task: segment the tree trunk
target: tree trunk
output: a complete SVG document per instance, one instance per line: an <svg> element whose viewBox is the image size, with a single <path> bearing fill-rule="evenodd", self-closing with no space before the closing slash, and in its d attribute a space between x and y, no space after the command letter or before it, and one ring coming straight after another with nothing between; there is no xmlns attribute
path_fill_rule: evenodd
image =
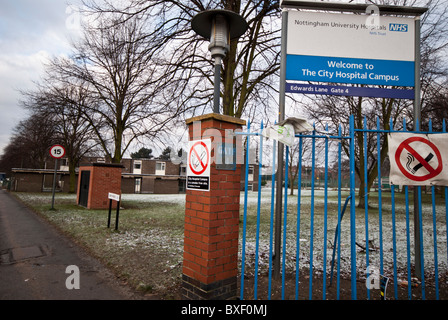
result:
<svg viewBox="0 0 448 320"><path fill-rule="evenodd" d="M366 197L365 190L365 183L364 179L361 179L358 196L358 207L360 208L364 208L365 206L366 199L368 204L368 193ZM369 191L370 190L367 190L367 194Z"/></svg>
<svg viewBox="0 0 448 320"><path fill-rule="evenodd" d="M75 193L76 191L77 183L75 167L72 161L69 160L69 172L70 176L69 183L69 193Z"/></svg>

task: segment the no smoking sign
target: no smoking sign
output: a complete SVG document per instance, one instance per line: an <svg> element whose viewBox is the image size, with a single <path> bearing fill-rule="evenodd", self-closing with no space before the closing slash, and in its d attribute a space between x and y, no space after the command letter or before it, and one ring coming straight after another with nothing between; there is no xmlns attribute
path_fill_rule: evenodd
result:
<svg viewBox="0 0 448 320"><path fill-rule="evenodd" d="M398 185L447 185L448 181L446 174L447 163L448 155L447 135L443 134L422 135L405 133L395 133L390 135L389 140L389 155L391 163L391 175L390 179L391 183Z"/></svg>
<svg viewBox="0 0 448 320"><path fill-rule="evenodd" d="M211 140L209 139L190 141L188 147L187 179L186 188L189 190L195 190L210 191L210 173L211 151Z"/></svg>

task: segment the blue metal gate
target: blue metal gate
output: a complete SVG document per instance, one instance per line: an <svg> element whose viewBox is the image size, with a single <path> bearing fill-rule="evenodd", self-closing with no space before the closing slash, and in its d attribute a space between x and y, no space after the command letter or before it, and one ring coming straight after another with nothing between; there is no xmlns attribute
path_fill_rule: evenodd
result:
<svg viewBox="0 0 448 320"><path fill-rule="evenodd" d="M379 155L382 144L387 133L394 132L392 122L389 130L381 129L378 118L376 128L368 130L365 118L363 129L355 129L354 119L351 115L348 135L343 135L340 126L333 135L326 130L296 135L299 157L290 165L290 147L285 148L281 252L274 252L274 229L276 157L277 141L268 141L262 136L263 124L258 132L252 132L249 124L246 132L237 133L247 137L246 150L250 150L252 144L258 143L258 162L253 166L258 172L258 178L254 184L256 191L249 191L250 182L248 178L250 162L248 151L245 158L245 182L243 216L240 241L241 268L240 299L443 299L447 298L448 262L447 251L448 187L415 187L389 185L387 176L378 160L363 161L364 177L357 178L355 171L355 150L358 141L362 141L364 159L368 159L367 146L368 137L377 141L373 154ZM370 188L364 183L365 206L359 207L359 187L361 180L367 181L367 168L376 162L376 184ZM280 277L275 277L273 262L274 255L281 255ZM311 148L311 158L306 160L302 157L305 144ZM272 158L264 156L267 143L271 143ZM290 181L289 175L290 170L298 170L297 180ZM297 189L297 195L287 195L292 185ZM343 146L348 146L348 157L343 151ZM269 173L264 172L268 164L271 168ZM416 199L416 211L412 199L415 195ZM419 267L414 263L419 256Z"/></svg>

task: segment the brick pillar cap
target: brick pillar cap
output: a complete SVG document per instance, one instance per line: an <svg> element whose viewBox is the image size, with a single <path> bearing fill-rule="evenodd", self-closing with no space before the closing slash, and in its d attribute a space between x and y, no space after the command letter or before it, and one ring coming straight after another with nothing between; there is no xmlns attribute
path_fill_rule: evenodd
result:
<svg viewBox="0 0 448 320"><path fill-rule="evenodd" d="M233 117L231 116L214 113L209 113L211 114L207 114L190 118L190 119L185 120L187 125L192 123L196 121L215 120L237 124L242 126L246 125L246 121L239 118Z"/></svg>

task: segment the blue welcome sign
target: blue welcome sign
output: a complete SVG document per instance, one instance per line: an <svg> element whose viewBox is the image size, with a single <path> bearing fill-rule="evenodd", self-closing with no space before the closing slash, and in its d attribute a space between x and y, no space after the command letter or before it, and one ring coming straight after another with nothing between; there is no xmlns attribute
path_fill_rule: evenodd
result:
<svg viewBox="0 0 448 320"><path fill-rule="evenodd" d="M413 19L400 17L384 16L378 16L373 20L367 15L360 15L299 11L289 11L286 53L286 77L288 92L297 92L306 93L299 90L291 90L291 86L306 81L306 85L295 87L304 88L312 82L314 94L341 95L345 93L349 95L395 97L399 95L413 100L412 90L408 87L415 87L415 28ZM372 90L342 88L344 91L328 88L323 90L315 82L333 85L342 84L399 87L407 87L401 95L397 89L383 88Z"/></svg>
<svg viewBox="0 0 448 320"><path fill-rule="evenodd" d="M287 55L287 67L286 80L295 80L357 84L395 86L414 87L414 61L399 61L349 58L342 58L294 55Z"/></svg>

